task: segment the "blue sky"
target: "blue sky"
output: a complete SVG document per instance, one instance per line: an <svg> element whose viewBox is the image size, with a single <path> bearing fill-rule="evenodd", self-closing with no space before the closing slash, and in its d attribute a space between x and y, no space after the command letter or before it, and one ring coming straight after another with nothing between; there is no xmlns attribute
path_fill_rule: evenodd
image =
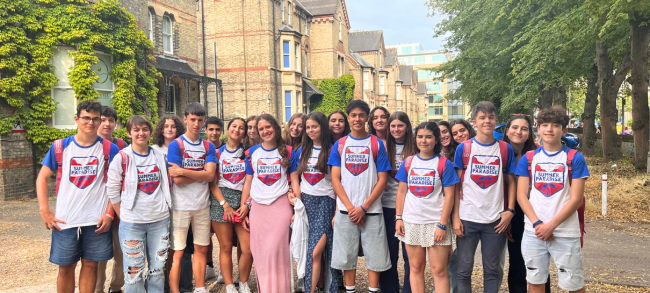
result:
<svg viewBox="0 0 650 293"><path fill-rule="evenodd" d="M443 37L433 39L433 30L436 24L442 19L438 16L432 17L428 17L429 8L424 5L425 0L346 0L346 4L351 24L351 31L360 30L383 30L385 43L386 45L412 43L421 43L425 50L438 50L443 49L444 41Z"/></svg>

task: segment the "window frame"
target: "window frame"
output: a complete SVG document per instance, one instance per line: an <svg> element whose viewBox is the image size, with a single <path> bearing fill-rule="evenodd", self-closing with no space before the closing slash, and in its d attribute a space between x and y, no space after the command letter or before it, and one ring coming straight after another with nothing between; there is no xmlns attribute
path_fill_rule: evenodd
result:
<svg viewBox="0 0 650 293"><path fill-rule="evenodd" d="M55 84L51 86L51 96L54 101L55 97L54 95L55 89L59 90L68 91L72 91L73 95L73 105L77 106L77 100L76 95L70 83L68 81L67 85L57 85ZM56 109L52 116L52 127L59 129L74 129L78 126L74 123L70 125L64 124L58 125L56 122ZM64 54L69 57L72 62L72 66L74 67L74 58L67 55L69 52L74 50L74 47L64 46L58 46L53 50L68 50ZM50 59L50 63L54 66L54 54ZM65 72L66 75L72 70L66 67ZM75 116L77 111L73 110ZM54 74L56 75L56 71Z"/></svg>
<svg viewBox="0 0 650 293"><path fill-rule="evenodd" d="M292 6L291 2L288 1L287 4L288 24L292 25Z"/></svg>
<svg viewBox="0 0 650 293"><path fill-rule="evenodd" d="M283 69L288 70L292 69L291 68L290 43L290 41L288 40L283 40Z"/></svg>
<svg viewBox="0 0 650 293"><path fill-rule="evenodd" d="M397 85L396 88L396 99L399 100L401 99L401 85Z"/></svg>
<svg viewBox="0 0 650 293"><path fill-rule="evenodd" d="M293 98L293 94L291 90L285 90L284 93L285 93L284 98L284 109L285 109L284 113L285 117L284 121L285 123L288 122L293 112L292 109ZM288 106L286 102L289 101ZM288 95L288 99L287 101L287 93ZM289 111L287 114L287 110Z"/></svg>
<svg viewBox="0 0 650 293"><path fill-rule="evenodd" d="M296 42L294 42L294 46L295 64L295 70L296 72L300 72L300 43Z"/></svg>
<svg viewBox="0 0 650 293"><path fill-rule="evenodd" d="M164 14L163 19L163 27L162 31L163 41L163 49L164 53L170 54L174 54L173 33L173 22L170 16ZM167 34L164 29L164 26L166 19L169 23L169 28L170 32ZM165 42L166 38L169 38L168 42L169 42L170 51L167 51L165 47Z"/></svg>
<svg viewBox="0 0 650 293"><path fill-rule="evenodd" d="M282 20L284 23L285 19L285 0L282 0L281 4L282 8L281 7L282 16Z"/></svg>
<svg viewBox="0 0 650 293"><path fill-rule="evenodd" d="M171 114L176 115L177 110L176 103L176 85L170 83L169 88L171 99L170 99L171 101L172 111L168 112L166 110L166 114Z"/></svg>
<svg viewBox="0 0 650 293"><path fill-rule="evenodd" d="M154 38L154 19L154 15L151 9L148 9L149 17L149 39L153 42L155 43Z"/></svg>
<svg viewBox="0 0 650 293"><path fill-rule="evenodd" d="M381 75L380 78L380 86L379 84L380 90L380 94L383 95L386 93L385 88L385 76Z"/></svg>

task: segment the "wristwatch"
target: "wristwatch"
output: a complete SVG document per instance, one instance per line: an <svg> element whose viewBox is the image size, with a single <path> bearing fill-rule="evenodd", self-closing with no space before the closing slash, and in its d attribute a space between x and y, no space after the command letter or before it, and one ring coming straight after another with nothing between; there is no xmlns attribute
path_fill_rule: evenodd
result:
<svg viewBox="0 0 650 293"><path fill-rule="evenodd" d="M222 206L225 206L223 205L227 202L224 200L223 200L218 203Z"/></svg>
<svg viewBox="0 0 650 293"><path fill-rule="evenodd" d="M513 209L508 208L508 209L505 210L508 211L512 213L514 215L516 215L516 211Z"/></svg>

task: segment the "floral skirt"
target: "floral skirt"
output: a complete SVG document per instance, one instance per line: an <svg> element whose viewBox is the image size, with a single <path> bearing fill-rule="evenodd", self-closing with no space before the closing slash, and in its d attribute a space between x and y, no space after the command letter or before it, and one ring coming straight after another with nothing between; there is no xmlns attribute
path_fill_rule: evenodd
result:
<svg viewBox="0 0 650 293"><path fill-rule="evenodd" d="M426 247L430 247L436 245L443 245L441 246L452 245L455 241L455 235L451 227L447 228L445 237L439 242L435 242L434 238L438 223L426 224L416 224L404 222L405 235L403 236L397 234L395 235L398 239L406 244L410 245Z"/></svg>

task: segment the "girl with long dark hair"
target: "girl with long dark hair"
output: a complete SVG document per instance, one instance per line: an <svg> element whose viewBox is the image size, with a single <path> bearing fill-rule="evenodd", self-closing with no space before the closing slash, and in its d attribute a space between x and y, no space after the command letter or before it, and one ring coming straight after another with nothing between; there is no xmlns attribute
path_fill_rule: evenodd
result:
<svg viewBox="0 0 650 293"><path fill-rule="evenodd" d="M368 129L371 134L376 136L385 142L388 134L388 120L391 114L387 109L381 106L377 106L370 111L368 125Z"/></svg>
<svg viewBox="0 0 650 293"><path fill-rule="evenodd" d="M451 133L451 127L449 123L445 121L441 121L437 123L441 133L440 137L441 141L440 143L442 147L441 155L453 161L453 157L455 153L455 149L453 146L453 139Z"/></svg>
<svg viewBox="0 0 650 293"><path fill-rule="evenodd" d="M257 123L256 118L258 117L254 115L249 117L246 120L247 130L247 134L244 139L243 144L248 148L252 146L254 146L260 143L260 139L259 135L257 131Z"/></svg>
<svg viewBox="0 0 650 293"><path fill-rule="evenodd" d="M350 126L348 121L347 116L343 111L339 110L335 110L329 114L327 118L329 122L329 127L332 138L332 142L335 142L342 137L348 135L350 132Z"/></svg>
<svg viewBox="0 0 650 293"><path fill-rule="evenodd" d="M302 113L297 113L292 115L287 123L284 128L282 133L282 137L287 145L290 145L295 151L301 145L304 132L304 123L306 119L306 115Z"/></svg>
<svg viewBox="0 0 650 293"><path fill-rule="evenodd" d="M399 279L397 266L398 262L400 243L399 239L395 236L394 223L396 212L396 199L399 183L395 178L395 176L405 158L416 154L417 150L411 124L408 115L399 111L392 114L387 121L388 129L386 144L387 153L392 169L387 181L387 186L381 197L382 205L391 264L391 269L381 272L379 285L382 292L391 293L399 293ZM403 292L410 293L409 270L408 256L405 248L403 248L404 268L405 272Z"/></svg>
<svg viewBox="0 0 650 293"><path fill-rule="evenodd" d="M450 145L454 152L461 143L476 136L476 132L472 126L469 122L463 119L457 119L450 122L450 131L452 135L453 140Z"/></svg>
<svg viewBox="0 0 650 293"><path fill-rule="evenodd" d="M156 125L155 131L153 137L153 144L152 148L166 155L169 144L184 133L185 133L185 127L181 119L174 115L166 115L161 117Z"/></svg>
<svg viewBox="0 0 650 293"><path fill-rule="evenodd" d="M305 123L305 134L302 140L302 145L293 155L291 173L293 192L296 196L300 195L306 210L309 226L306 272L304 280L306 292L315 292L317 288L324 288L324 292L330 292L330 288L337 288L338 278L333 277L337 273L331 267L331 262L333 238L332 220L334 216L336 204L334 191L332 187L330 168L327 163L332 143L329 128L329 124L325 115L319 111L308 114Z"/></svg>
<svg viewBox="0 0 650 293"><path fill-rule="evenodd" d="M248 204L247 199L251 198L249 215L243 221L244 228L250 231L250 248L254 259L259 292L272 293L285 293L291 291L291 265L289 244L291 219L293 214L293 209L288 199L284 197L289 191L288 173L290 166L290 155L292 148L286 145L281 137L281 129L276 119L268 114L262 114L256 118L258 132L262 142L246 151L246 177L242 194L242 203Z"/></svg>

